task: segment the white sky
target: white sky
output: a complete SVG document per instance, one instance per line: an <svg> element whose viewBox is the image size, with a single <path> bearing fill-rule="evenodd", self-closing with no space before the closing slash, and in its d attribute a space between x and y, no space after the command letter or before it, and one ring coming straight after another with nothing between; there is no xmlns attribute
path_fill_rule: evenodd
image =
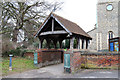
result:
<svg viewBox="0 0 120 80"><path fill-rule="evenodd" d="M61 10L56 12L55 13L67 19L76 23L83 29L87 32L88 31L94 28L96 26L94 26L96 23L96 8L97 0L91 0L93 1L89 0L57 0L59 1L63 1L64 2L63 6Z"/></svg>

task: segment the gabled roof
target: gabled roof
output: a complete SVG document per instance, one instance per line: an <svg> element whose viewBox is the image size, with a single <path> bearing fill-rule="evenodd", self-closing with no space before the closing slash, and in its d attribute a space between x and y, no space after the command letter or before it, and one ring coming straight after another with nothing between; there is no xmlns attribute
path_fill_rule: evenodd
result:
<svg viewBox="0 0 120 80"><path fill-rule="evenodd" d="M37 34L36 32L35 35L36 37L42 28L42 26L43 28L47 20L48 19L52 16L54 19L55 17L55 21L56 20L63 26L68 30L68 32L80 35L87 37L92 39L84 30L75 23L64 18L57 15L53 13L51 13L40 27L38 31L37 30Z"/></svg>
<svg viewBox="0 0 120 80"><path fill-rule="evenodd" d="M97 29L98 28L95 28L91 30L86 33L89 33Z"/></svg>

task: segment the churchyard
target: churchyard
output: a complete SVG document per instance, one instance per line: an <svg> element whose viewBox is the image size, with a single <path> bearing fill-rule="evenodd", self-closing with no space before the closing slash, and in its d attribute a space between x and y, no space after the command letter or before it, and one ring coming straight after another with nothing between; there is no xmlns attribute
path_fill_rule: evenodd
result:
<svg viewBox="0 0 120 80"><path fill-rule="evenodd" d="M31 6L25 3L18 3L16 2L15 4L10 2L1 4L3 5L4 9L6 10L2 13L7 15L2 15L3 19L5 22L3 26L3 30L1 33L2 38L4 38L0 42L1 43L3 44L1 50L2 55L0 54L1 58L0 63L0 67L2 74L0 74L4 79L6 77L11 78L16 77L20 78L25 77L37 78L46 77L51 78L62 77L66 77L68 78L73 76L76 77L83 77L85 78L87 73L87 79L89 77L88 76L94 78L99 78L99 76L105 77L105 75L109 75L106 77L118 77L119 64L120 60L119 54L120 48L120 39L118 35L118 28L119 24L117 24L118 20L118 8L120 2L113 2L110 4L98 1L97 8L98 6L97 15L98 19L94 29L88 32L86 32L77 24L54 13L57 4L58 5L62 3L54 4L44 4L42 3L47 3L43 1L44 2L38 2L34 3ZM41 14L40 12L34 11L34 7L41 7L44 9ZM47 14L43 15L43 14L48 12L43 12L45 9L46 11L50 10L50 14L49 15ZM111 16L112 9L113 11L112 15L117 18L117 19L108 16ZM13 11L9 13L16 13L9 15L8 13L10 10L14 10ZM10 21L6 21L5 17L10 18ZM107 7L102 12L102 7ZM115 25L110 24L112 20ZM29 13L33 13L28 18ZM47 10L45 6L49 7ZM14 6L15 5L18 7L14 8ZM11 7L9 11L9 6L11 6ZM22 10L23 11L18 11L18 10ZM105 14L107 13L108 15ZM14 20L12 21L13 18ZM96 72L99 71L98 73ZM90 72L90 76L89 75Z"/></svg>
<svg viewBox="0 0 120 80"><path fill-rule="evenodd" d="M19 73L30 70L35 69L37 69L36 65L35 67L33 61L34 60L28 59L30 58L20 57L13 57L12 60L12 70L9 70L9 59L10 61L9 57L5 57L7 58L2 58L2 62L0 64L1 65L0 68L2 68L2 76L6 76L7 75Z"/></svg>

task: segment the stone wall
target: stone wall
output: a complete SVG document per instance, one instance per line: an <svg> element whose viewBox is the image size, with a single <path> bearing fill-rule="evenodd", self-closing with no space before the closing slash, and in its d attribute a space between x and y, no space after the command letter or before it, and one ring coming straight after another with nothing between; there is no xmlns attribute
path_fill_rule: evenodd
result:
<svg viewBox="0 0 120 80"><path fill-rule="evenodd" d="M97 19L98 33L101 33L101 37L102 35L101 39L102 49L104 50L108 50L109 46L108 48L108 38L109 40L108 32L111 31L113 32L114 36L112 37L118 37L118 2L116 1L111 2L113 1L110 2L112 3L106 2L107 3L102 2L98 2L97 7ZM110 11L109 11L105 8L107 8L107 4L108 6L110 3L113 7L114 8Z"/></svg>
<svg viewBox="0 0 120 80"><path fill-rule="evenodd" d="M106 0L98 0L97 7L97 31L93 30L87 33L92 37L91 45L89 46L90 50L93 49L91 50L96 50L97 47L97 50L107 50L109 49L108 44L109 35L109 31L112 31L114 36L112 37L114 38L119 36L120 34L120 32L118 30L119 28L117 27L120 27L119 24L120 26L119 20L120 22L120 12L119 7L120 9L120 4L119 0L108 0L110 1ZM111 4L113 7L114 8L110 11L109 11L106 9L108 4ZM98 36L96 35L97 33L98 35Z"/></svg>
<svg viewBox="0 0 120 80"><path fill-rule="evenodd" d="M92 37L92 40L90 40L90 44L88 45L88 49L91 50L97 50L97 46L96 39L97 28L96 28L92 30L87 33Z"/></svg>
<svg viewBox="0 0 120 80"><path fill-rule="evenodd" d="M118 23L119 21L118 26L118 37L120 37L120 1L118 4Z"/></svg>

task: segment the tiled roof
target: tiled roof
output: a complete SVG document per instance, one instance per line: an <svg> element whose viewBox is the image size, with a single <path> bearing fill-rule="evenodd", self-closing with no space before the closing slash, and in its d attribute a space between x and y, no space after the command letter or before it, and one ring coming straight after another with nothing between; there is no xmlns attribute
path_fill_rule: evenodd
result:
<svg viewBox="0 0 120 80"><path fill-rule="evenodd" d="M64 25L64 27L72 33L84 36L90 38L91 38L84 30L75 23L64 18L53 13L51 13L48 17L46 20L51 16L51 14L63 25ZM44 23L43 23L40 28L41 28ZM36 35L36 34L35 33L35 35Z"/></svg>

